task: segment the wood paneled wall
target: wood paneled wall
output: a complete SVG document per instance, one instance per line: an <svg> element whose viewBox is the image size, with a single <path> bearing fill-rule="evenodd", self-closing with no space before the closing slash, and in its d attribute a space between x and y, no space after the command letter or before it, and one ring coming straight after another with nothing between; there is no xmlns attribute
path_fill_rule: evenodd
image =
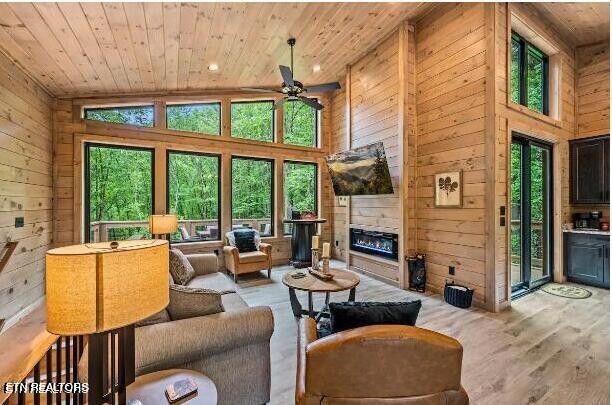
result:
<svg viewBox="0 0 612 405"><path fill-rule="evenodd" d="M485 302L485 121L485 80L487 69L485 62L486 53L484 4L480 3L450 3L439 7L416 24L416 81L417 147L417 250L426 254L428 266L427 287L435 291L442 291L446 280L454 280L475 290L474 300ZM439 172L462 171L463 179L463 206L459 208L434 208L434 175ZM449 266L455 266L455 276L449 275Z"/></svg>
<svg viewBox="0 0 612 405"><path fill-rule="evenodd" d="M44 256L52 241L52 199L53 195L52 172L52 98L2 54L0 54L0 248L4 247L5 242L14 241L18 242L17 248L0 275L0 319L7 319L6 327L15 322L19 316L41 300L44 294ZM15 228L15 217L24 217L24 227Z"/></svg>
<svg viewBox="0 0 612 405"><path fill-rule="evenodd" d="M286 145L279 143L267 143L231 138L227 121L222 127L222 136L211 136L164 129L164 120L158 120L155 128L142 128L83 120L80 114L82 106L132 101L157 103L160 114L165 114L164 101L192 100L203 101L209 99L222 100L222 116L229 116L230 99L256 98L256 96L236 92L195 94L158 97L138 97L115 99L60 100L55 111L56 129L56 157L54 162L56 207L55 226L55 240L58 245L77 243L81 241L82 223L82 159L83 143L88 141L149 147L155 149L155 209L157 213L165 213L166 199L166 150L180 150L221 154L223 167L221 185L222 229L229 230L231 182L229 169L232 155L273 158L275 162L275 222L276 236L264 239L273 245L273 260L275 264L286 264L291 256L290 237L282 235L284 211L283 206L282 171L284 159L319 163L319 203L320 215L330 221L321 227L322 238L326 241L331 240L332 207L330 202L331 186L324 160L329 148L331 108L323 109L321 123L321 148L309 148ZM220 249L222 242L195 242L195 243L172 244L187 253L211 252ZM277 139L282 139L282 121L279 114L277 118ZM321 103L328 105L329 99L321 95Z"/></svg>
<svg viewBox="0 0 612 405"><path fill-rule="evenodd" d="M576 136L578 138L609 134L610 130L610 51L609 41L603 43L577 48L576 53L576 64L577 68L576 75L577 125Z"/></svg>

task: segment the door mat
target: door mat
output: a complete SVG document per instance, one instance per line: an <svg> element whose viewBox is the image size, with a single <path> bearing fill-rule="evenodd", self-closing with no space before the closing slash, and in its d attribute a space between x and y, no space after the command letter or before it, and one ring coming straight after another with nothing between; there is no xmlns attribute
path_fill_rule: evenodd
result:
<svg viewBox="0 0 612 405"><path fill-rule="evenodd" d="M593 294L589 290L571 285L555 283L548 283L543 286L540 289L550 294L567 298L576 299L584 299L589 297Z"/></svg>

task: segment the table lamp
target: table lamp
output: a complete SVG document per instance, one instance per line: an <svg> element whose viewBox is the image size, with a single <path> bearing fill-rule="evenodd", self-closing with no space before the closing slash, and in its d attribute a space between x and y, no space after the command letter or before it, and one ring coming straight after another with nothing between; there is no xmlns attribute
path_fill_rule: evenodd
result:
<svg viewBox="0 0 612 405"><path fill-rule="evenodd" d="M169 241L169 235L177 231L178 227L178 220L176 214L160 214L156 215L151 215L149 218L149 229L154 239L156 236L165 235Z"/></svg>
<svg viewBox="0 0 612 405"><path fill-rule="evenodd" d="M169 304L169 288L168 277L169 257L168 242L164 240L135 240L74 245L49 250L46 254L46 284L47 330L51 333L61 335L88 335L88 404L99 404L113 401L116 393L119 397L119 403L125 403L125 388L135 380L135 370L134 323L161 311ZM110 376L108 370L109 356L111 365ZM116 363L118 378L114 379Z"/></svg>

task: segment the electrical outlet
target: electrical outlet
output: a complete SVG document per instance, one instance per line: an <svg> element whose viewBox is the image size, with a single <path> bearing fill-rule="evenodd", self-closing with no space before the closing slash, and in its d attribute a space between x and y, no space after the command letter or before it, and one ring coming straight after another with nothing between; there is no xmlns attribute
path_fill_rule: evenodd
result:
<svg viewBox="0 0 612 405"><path fill-rule="evenodd" d="M15 228L19 228L24 226L24 217L16 217L15 220Z"/></svg>
<svg viewBox="0 0 612 405"><path fill-rule="evenodd" d="M219 249L214 249L214 251L213 251L216 256L220 255L219 254Z"/></svg>
<svg viewBox="0 0 612 405"><path fill-rule="evenodd" d="M455 275L455 267L453 266L449 266L449 275Z"/></svg>
<svg viewBox="0 0 612 405"><path fill-rule="evenodd" d="M335 246L338 247L339 246L339 242L337 239L335 242Z"/></svg>

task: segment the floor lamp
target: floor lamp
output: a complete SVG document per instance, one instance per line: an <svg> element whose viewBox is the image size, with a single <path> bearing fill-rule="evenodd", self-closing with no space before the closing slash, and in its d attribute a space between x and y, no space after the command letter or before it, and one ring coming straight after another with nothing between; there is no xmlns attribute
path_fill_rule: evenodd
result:
<svg viewBox="0 0 612 405"><path fill-rule="evenodd" d="M135 360L134 323L160 311L168 305L169 299L168 270L169 257L168 242L164 240L135 240L131 241L107 242L76 245L49 250L46 255L46 278L47 330L51 333L59 335L88 335L88 404L97 405L114 401L116 394L120 404L126 404L126 387L135 380Z"/></svg>
<svg viewBox="0 0 612 405"><path fill-rule="evenodd" d="M170 240L170 235L177 231L178 227L178 220L176 214L157 214L149 216L149 229L151 234L153 238L159 237L163 235L166 239Z"/></svg>

